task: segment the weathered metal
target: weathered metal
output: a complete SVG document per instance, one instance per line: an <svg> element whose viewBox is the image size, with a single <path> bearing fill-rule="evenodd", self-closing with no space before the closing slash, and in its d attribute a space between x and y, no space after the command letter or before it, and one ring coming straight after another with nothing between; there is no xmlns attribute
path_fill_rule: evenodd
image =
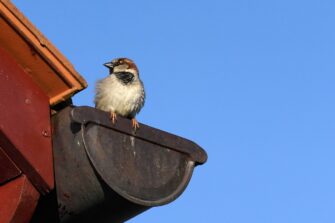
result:
<svg viewBox="0 0 335 223"><path fill-rule="evenodd" d="M194 143L185 139L142 124L136 132L132 129L130 120L119 117L115 126L111 122L108 113L89 107L67 107L53 118L53 127L54 159L57 197L58 201L60 222L122 222L152 207L169 203L178 197L186 187L191 177L195 165L206 162L207 156L203 149Z"/></svg>
<svg viewBox="0 0 335 223"><path fill-rule="evenodd" d="M15 164L29 179L32 183L43 195L52 189L54 184L51 135L49 99L43 92L22 69L20 65L6 52L0 47L0 109L1 113L0 118L0 146L6 154Z"/></svg>
<svg viewBox="0 0 335 223"><path fill-rule="evenodd" d="M31 184L25 175L21 175L21 176L5 184L0 186L0 199L2 205L0 209L0 223L28 223L32 216L38 201L40 195L36 189Z"/></svg>

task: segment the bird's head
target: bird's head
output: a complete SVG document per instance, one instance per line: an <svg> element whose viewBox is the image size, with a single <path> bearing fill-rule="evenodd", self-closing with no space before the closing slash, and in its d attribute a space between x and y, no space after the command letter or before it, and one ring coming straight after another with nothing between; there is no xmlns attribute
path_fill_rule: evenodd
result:
<svg viewBox="0 0 335 223"><path fill-rule="evenodd" d="M133 61L127 58L117 58L109 62L105 63L104 66L108 68L109 68L109 74L124 73L130 73L136 77L137 77L139 73L136 65Z"/></svg>
<svg viewBox="0 0 335 223"><path fill-rule="evenodd" d="M133 61L127 58L116 58L111 61L104 64L108 69L109 67L109 74L111 75L115 75L117 79L119 79L122 83L127 84L131 83L138 80L139 78L139 72L137 67Z"/></svg>

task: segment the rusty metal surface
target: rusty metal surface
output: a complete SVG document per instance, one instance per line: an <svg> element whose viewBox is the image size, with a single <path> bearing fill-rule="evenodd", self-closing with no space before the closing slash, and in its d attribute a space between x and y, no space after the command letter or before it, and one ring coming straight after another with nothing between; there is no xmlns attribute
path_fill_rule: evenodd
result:
<svg viewBox="0 0 335 223"><path fill-rule="evenodd" d="M70 115L71 108L68 107L53 118L53 136L54 154L55 174L58 208L60 222L81 222L85 223L96 222L114 222L112 223L123 222L149 208L133 204L133 203L123 198L116 193L102 181L91 164L86 153L80 130L82 125L72 122Z"/></svg>
<svg viewBox="0 0 335 223"><path fill-rule="evenodd" d="M74 108L71 112L71 116L74 122L82 123L83 124L92 123L109 128L127 135L133 136L137 138L178 152L187 154L190 158L193 161L197 164L204 164L207 160L207 155L205 151L199 146L195 143L189 140L172 134L143 124L141 124L139 129L135 133L132 128L129 128L130 124L129 120L120 117L116 123L117 124L111 124L109 116L106 112L99 110L86 106Z"/></svg>
<svg viewBox="0 0 335 223"><path fill-rule="evenodd" d="M2 149L0 146L0 185L20 175L21 173L21 172L16 166L14 163L6 154Z"/></svg>
<svg viewBox="0 0 335 223"><path fill-rule="evenodd" d="M34 188L25 175L23 175L1 186L0 187L0 201L1 199L0 208L0 223L28 223L33 215L39 196L40 196L37 190Z"/></svg>
<svg viewBox="0 0 335 223"><path fill-rule="evenodd" d="M130 120L119 118L115 126L110 125L109 114L87 107L78 107L74 108L68 107L55 116L53 120L54 135L53 140L56 184L60 221L65 222L122 222L154 206L165 204L172 201L178 197L186 187L191 177L194 165L203 163L207 158L206 153L198 146L190 141L150 127L142 124L140 130L136 132L132 131ZM172 139L173 142L161 139Z"/></svg>
<svg viewBox="0 0 335 223"><path fill-rule="evenodd" d="M48 98L43 92L21 68L10 55L0 48L0 109L1 113L0 118L0 146L21 171L26 174L29 179L41 193L46 193L53 188L54 181L53 172L52 147L51 136L50 115Z"/></svg>
<svg viewBox="0 0 335 223"><path fill-rule="evenodd" d="M142 205L153 206L168 203L178 197L185 188L192 174L194 166L194 162L188 159L187 155L179 153L175 151L146 141L135 137L123 134L119 132L95 125L89 124L84 130L84 141L86 150L96 170L104 181L119 194L135 203Z"/></svg>

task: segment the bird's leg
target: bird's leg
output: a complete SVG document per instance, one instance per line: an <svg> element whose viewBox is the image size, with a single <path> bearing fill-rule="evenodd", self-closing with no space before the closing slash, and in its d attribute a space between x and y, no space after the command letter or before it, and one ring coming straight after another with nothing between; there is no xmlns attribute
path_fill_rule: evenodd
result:
<svg viewBox="0 0 335 223"><path fill-rule="evenodd" d="M115 112L111 112L110 117L112 121L113 124L115 124L117 120L117 114Z"/></svg>
<svg viewBox="0 0 335 223"><path fill-rule="evenodd" d="M132 123L132 126L135 130L139 128L140 127L138 121L134 118L131 119Z"/></svg>

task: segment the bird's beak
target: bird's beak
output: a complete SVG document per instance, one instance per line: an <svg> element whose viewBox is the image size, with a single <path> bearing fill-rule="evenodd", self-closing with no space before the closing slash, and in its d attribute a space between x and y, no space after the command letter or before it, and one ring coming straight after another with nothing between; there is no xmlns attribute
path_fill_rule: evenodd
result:
<svg viewBox="0 0 335 223"><path fill-rule="evenodd" d="M113 67L113 66L112 62L108 62L104 64L102 64L106 67L112 69Z"/></svg>

